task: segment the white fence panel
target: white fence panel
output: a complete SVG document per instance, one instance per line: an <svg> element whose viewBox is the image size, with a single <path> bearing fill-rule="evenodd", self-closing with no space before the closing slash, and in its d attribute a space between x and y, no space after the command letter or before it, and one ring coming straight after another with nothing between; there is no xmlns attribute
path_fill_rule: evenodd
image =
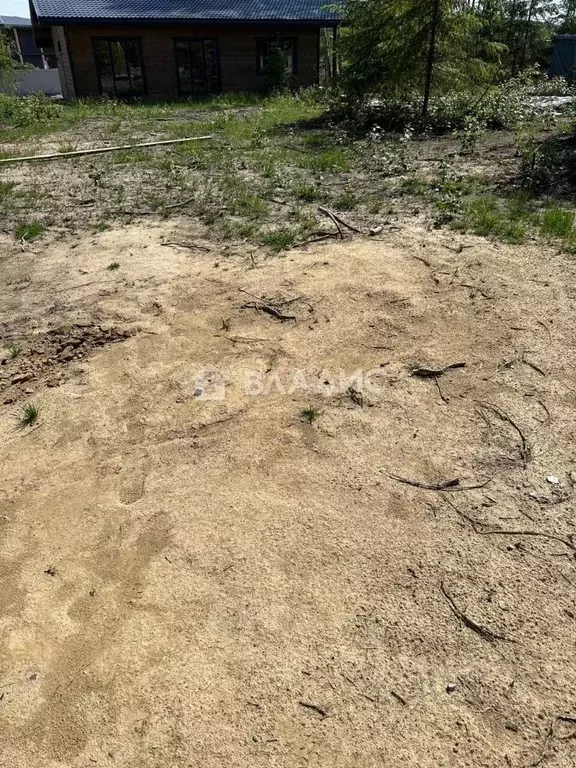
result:
<svg viewBox="0 0 576 768"><path fill-rule="evenodd" d="M14 93L20 96L24 96L36 93L43 93L50 96L62 94L62 92L58 70L52 69L16 70L12 76L0 83L0 92L7 93Z"/></svg>

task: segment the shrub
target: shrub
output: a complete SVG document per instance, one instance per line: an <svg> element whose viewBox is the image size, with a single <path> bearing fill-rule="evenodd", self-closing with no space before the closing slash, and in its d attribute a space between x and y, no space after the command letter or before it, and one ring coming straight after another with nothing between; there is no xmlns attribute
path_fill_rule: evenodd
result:
<svg viewBox="0 0 576 768"><path fill-rule="evenodd" d="M464 143L472 146L483 128L498 129L509 128L553 112L556 108L553 103L545 102L540 98L557 94L560 89L563 95L574 95L576 91L574 86L567 83L560 84L537 75L533 68L516 77L481 91L473 89L449 91L431 98L427 115L422 117L422 94L415 92L370 99L360 104L352 104L343 93L334 92L331 99L331 115L333 119L345 122L350 129L361 132L370 131L376 125L380 131L404 132L407 128L420 133L444 134L455 130L464 132Z"/></svg>
<svg viewBox="0 0 576 768"><path fill-rule="evenodd" d="M41 94L36 94L26 97L19 97L8 94L0 94L0 123L16 127L23 127L39 123L49 123L57 120L62 116L63 106Z"/></svg>

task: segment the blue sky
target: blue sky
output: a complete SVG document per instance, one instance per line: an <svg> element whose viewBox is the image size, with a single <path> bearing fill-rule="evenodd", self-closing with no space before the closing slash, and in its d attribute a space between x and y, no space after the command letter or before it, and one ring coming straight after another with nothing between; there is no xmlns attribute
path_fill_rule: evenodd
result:
<svg viewBox="0 0 576 768"><path fill-rule="evenodd" d="M0 15L7 15L27 17L30 16L28 0L0 0Z"/></svg>

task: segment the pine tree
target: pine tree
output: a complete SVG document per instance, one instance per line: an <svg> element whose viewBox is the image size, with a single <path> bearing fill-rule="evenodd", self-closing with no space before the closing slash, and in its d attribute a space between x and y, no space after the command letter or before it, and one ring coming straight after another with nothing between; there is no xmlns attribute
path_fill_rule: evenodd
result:
<svg viewBox="0 0 576 768"><path fill-rule="evenodd" d="M487 20L469 4L456 0L349 0L345 8L346 25L341 32L341 50L344 66L342 82L346 93L353 99L362 99L370 95L397 94L408 91L420 90L423 98L422 113L427 113L431 95L435 92L489 82L498 68L503 46L494 43L483 33Z"/></svg>

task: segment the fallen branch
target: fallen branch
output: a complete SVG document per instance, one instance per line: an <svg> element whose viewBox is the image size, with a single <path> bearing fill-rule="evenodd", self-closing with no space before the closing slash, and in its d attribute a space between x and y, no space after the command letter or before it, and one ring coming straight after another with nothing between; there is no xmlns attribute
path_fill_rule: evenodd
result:
<svg viewBox="0 0 576 768"><path fill-rule="evenodd" d="M331 239L337 236L336 234L332 233L328 233L326 234L320 235L299 243L294 244L293 248L298 248L306 246L315 243L324 241L328 239Z"/></svg>
<svg viewBox="0 0 576 768"><path fill-rule="evenodd" d="M526 462L531 458L531 449L524 434L520 428L504 410L490 403L481 401L477 401L477 404L482 408L490 410L498 416L501 420L510 424L520 437L521 444L520 449L521 458Z"/></svg>
<svg viewBox="0 0 576 768"><path fill-rule="evenodd" d="M171 204L164 206L163 207L163 208L168 209L173 209L186 206L188 204L194 200L196 198L193 196L187 198L182 201Z"/></svg>
<svg viewBox="0 0 576 768"><path fill-rule="evenodd" d="M284 314L280 309L265 303L257 296L242 288L237 289L257 300L256 302L251 302L241 306L244 308L253 308L271 315L272 316L281 321L292 320L296 320L296 316Z"/></svg>
<svg viewBox="0 0 576 768"><path fill-rule="evenodd" d="M323 206L319 206L318 211L328 216L346 228L351 231L359 234L363 234L359 229L349 224L339 216L333 212Z"/></svg>
<svg viewBox="0 0 576 768"><path fill-rule="evenodd" d="M205 246L200 245L193 243L182 243L170 241L168 242L161 243L162 246L180 247L180 248L201 250L210 253L211 249Z"/></svg>
<svg viewBox="0 0 576 768"><path fill-rule="evenodd" d="M184 138L164 140L125 145L121 145L65 152L31 156L12 157L0 159L0 163L4 164L9 163L44 160L73 157L94 154L98 154L121 150L128 150L136 148L175 144L186 142L213 139L210 135Z"/></svg>
<svg viewBox="0 0 576 768"><path fill-rule="evenodd" d="M438 392L442 400L445 404L449 404L449 398L445 396L441 388L440 383L438 379L438 377L434 377L434 381L438 390Z"/></svg>
<svg viewBox="0 0 576 768"><path fill-rule="evenodd" d="M433 491L466 491L485 487L493 478L492 477L481 483L467 486L461 486L459 478L450 479L433 484L424 483L407 477L398 476L394 474L381 470L391 478L401 483L413 486L421 489Z"/></svg>
<svg viewBox="0 0 576 768"><path fill-rule="evenodd" d="M283 147L291 150L305 154L309 154L309 150L289 144L282 144Z"/></svg>
<svg viewBox="0 0 576 768"><path fill-rule="evenodd" d="M417 367L411 370L411 375L424 378L436 378L447 372L448 370L466 367L466 362L455 362L443 366L427 368L429 367Z"/></svg>
<svg viewBox="0 0 576 768"><path fill-rule="evenodd" d="M488 642L494 643L498 640L505 640L506 638L493 632L489 629L478 624L471 619L458 608L449 592L446 589L443 582L440 582L440 589L455 616L467 627L479 635Z"/></svg>
<svg viewBox="0 0 576 768"><path fill-rule="evenodd" d="M322 212L332 220L336 227L339 235L340 239L344 239L344 235L341 227L336 216L330 210L319 207L318 210Z"/></svg>
<svg viewBox="0 0 576 768"><path fill-rule="evenodd" d="M550 343L551 341L552 343L552 336L551 332L549 328L544 322L537 320L536 322L545 329L548 335Z"/></svg>
<svg viewBox="0 0 576 768"><path fill-rule="evenodd" d="M522 363L528 366L543 376L547 376L546 375L545 371L540 368L539 366L525 358L525 350L522 354L520 359Z"/></svg>
<svg viewBox="0 0 576 768"><path fill-rule="evenodd" d="M407 702L402 696L392 689L391 688L390 693L398 702L400 702L403 706L407 706Z"/></svg>
<svg viewBox="0 0 576 768"><path fill-rule="evenodd" d="M259 304L256 302L251 302L243 305L241 308L253 308L259 311L265 312L270 315L283 322L289 320L296 320L296 316L292 315L288 315L284 313L280 310L272 306L264 304Z"/></svg>
<svg viewBox="0 0 576 768"><path fill-rule="evenodd" d="M487 528L490 524L475 519L463 512L450 501L447 497L445 501L456 511L458 515L469 523L476 534L481 535L495 535L518 536L539 537L559 542L576 553L576 546L569 540L557 535L544 532L525 530L517 530L499 529L481 530Z"/></svg>
<svg viewBox="0 0 576 768"><path fill-rule="evenodd" d="M261 342L268 342L272 339L252 337L236 336L228 336L224 335L216 334L216 336L224 338L233 343L244 342L242 343Z"/></svg>

